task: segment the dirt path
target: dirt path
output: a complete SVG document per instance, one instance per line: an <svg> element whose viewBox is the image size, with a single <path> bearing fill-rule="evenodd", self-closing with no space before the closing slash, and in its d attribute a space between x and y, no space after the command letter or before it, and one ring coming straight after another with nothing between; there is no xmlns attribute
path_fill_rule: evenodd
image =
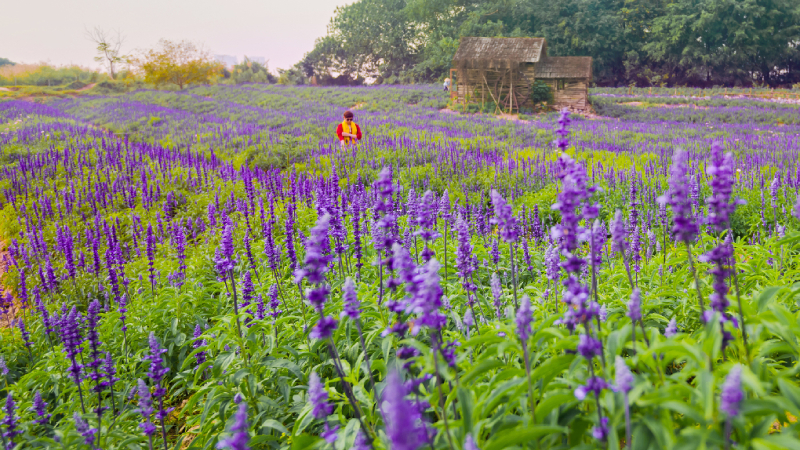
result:
<svg viewBox="0 0 800 450"><path fill-rule="evenodd" d="M0 91L10 92L14 92L12 90L4 87L0 87Z"/></svg>
<svg viewBox="0 0 800 450"><path fill-rule="evenodd" d="M80 92L88 90L96 86L98 84L96 83L91 83L79 89L77 89L74 91Z"/></svg>

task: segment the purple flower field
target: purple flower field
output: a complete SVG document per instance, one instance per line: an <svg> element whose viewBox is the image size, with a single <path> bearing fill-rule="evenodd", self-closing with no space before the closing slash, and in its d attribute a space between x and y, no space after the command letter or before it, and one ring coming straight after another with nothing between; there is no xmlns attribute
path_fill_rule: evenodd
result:
<svg viewBox="0 0 800 450"><path fill-rule="evenodd" d="M7 291L0 296L0 434L4 448L147 449L382 449L799 448L800 385L798 378L800 319L796 298L800 253L800 104L693 91L644 93L598 89L590 92L597 113L588 117L562 112L515 119L453 112L437 86L329 88L246 85L198 87L179 92L139 91L118 96L0 102L0 280ZM358 145L342 148L334 133L345 109L352 109L365 137Z"/></svg>

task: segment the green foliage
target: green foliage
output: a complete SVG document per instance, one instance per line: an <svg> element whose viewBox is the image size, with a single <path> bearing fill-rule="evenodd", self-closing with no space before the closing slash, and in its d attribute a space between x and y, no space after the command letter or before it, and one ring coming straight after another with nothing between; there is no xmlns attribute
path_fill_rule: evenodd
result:
<svg viewBox="0 0 800 450"><path fill-rule="evenodd" d="M545 82L541 80L535 80L532 86L531 94L533 103L537 104L545 102L552 104L553 100L553 94L551 89L549 85Z"/></svg>
<svg viewBox="0 0 800 450"><path fill-rule="evenodd" d="M108 79L107 75L77 66L63 67L55 67L47 65L9 65L4 69L0 71L0 86L33 86L52 87L65 86L75 82L88 84L101 80Z"/></svg>
<svg viewBox="0 0 800 450"><path fill-rule="evenodd" d="M276 77L268 71L268 67L257 62L251 61L246 56L242 63L235 65L230 73L230 77L235 84L254 83L266 83L273 84L278 81Z"/></svg>
<svg viewBox="0 0 800 450"><path fill-rule="evenodd" d="M16 64L12 61L6 58L0 58L0 67L10 65L12 66Z"/></svg>
<svg viewBox="0 0 800 450"><path fill-rule="evenodd" d="M359 0L349 5L337 8L328 31L298 65L308 78L315 74L321 84L353 84L360 79L382 82L438 81L447 76L460 38L466 36L534 36L547 38L549 55L560 56L592 56L594 60L594 79L600 85L701 85L751 85L753 80L773 86L796 83L800 75L800 4L792 0L680 0L676 1L648 0L632 3L619 0L492 0L480 2L465 2L461 0L419 0L399 1Z"/></svg>

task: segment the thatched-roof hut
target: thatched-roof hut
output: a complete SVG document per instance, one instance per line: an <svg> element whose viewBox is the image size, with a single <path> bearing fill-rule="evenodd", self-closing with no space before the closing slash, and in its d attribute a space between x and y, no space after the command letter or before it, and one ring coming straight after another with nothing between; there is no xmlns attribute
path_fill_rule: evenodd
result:
<svg viewBox="0 0 800 450"><path fill-rule="evenodd" d="M497 38L463 37L453 60L451 76L455 83L452 95L457 102L462 104L494 102L500 110L509 112L518 111L521 106L533 106L531 94L532 84L539 75L540 66L552 74L564 73L571 76L563 78L542 77L553 83L553 93L557 105L585 108L587 104L588 89L581 98L575 91L576 86L587 86L591 79L591 58L571 58L562 63L559 58L547 57L547 46L544 38ZM561 85L570 86L569 95L559 95L557 89ZM544 66L541 61L548 61ZM584 64L588 60L588 67Z"/></svg>

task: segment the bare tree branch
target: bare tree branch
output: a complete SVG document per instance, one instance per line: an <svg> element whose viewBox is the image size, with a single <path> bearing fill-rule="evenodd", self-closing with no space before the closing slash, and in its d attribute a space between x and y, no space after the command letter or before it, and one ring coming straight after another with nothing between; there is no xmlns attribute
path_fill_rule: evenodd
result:
<svg viewBox="0 0 800 450"><path fill-rule="evenodd" d="M114 30L110 32L96 26L93 30L85 29L85 34L88 39L96 44L97 55L94 59L108 69L111 78L115 80L116 74L116 69L117 64L127 62L128 56L121 54L121 49L125 39L120 30Z"/></svg>

